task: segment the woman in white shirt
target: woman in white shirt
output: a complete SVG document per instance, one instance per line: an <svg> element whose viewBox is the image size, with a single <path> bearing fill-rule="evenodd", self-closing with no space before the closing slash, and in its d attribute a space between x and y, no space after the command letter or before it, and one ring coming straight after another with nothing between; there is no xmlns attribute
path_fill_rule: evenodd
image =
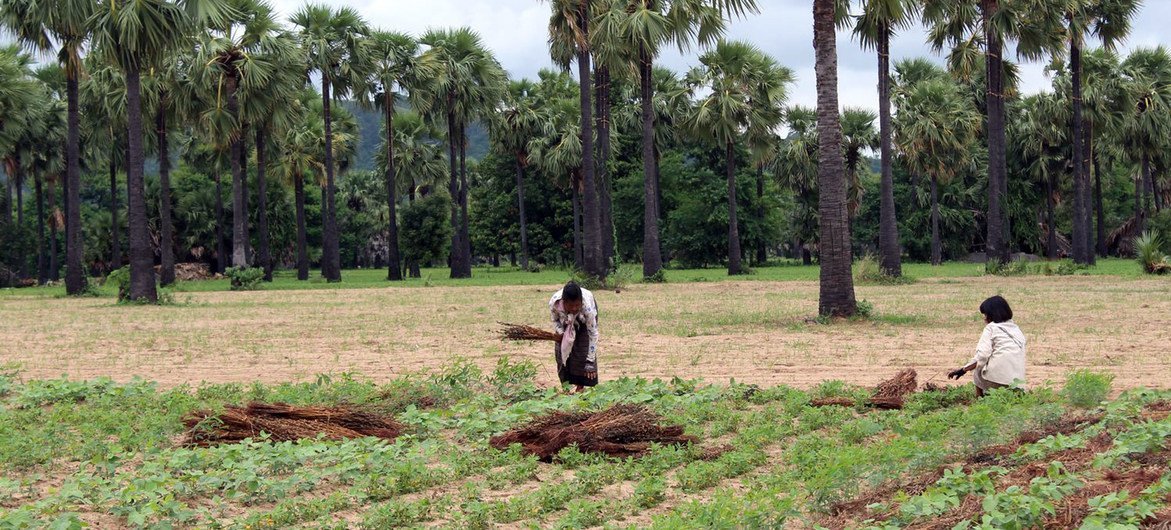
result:
<svg viewBox="0 0 1171 530"><path fill-rule="evenodd" d="M559 379L562 384L569 383L575 385L575 392L580 392L586 387L594 387L597 383L597 368L596 353L599 335L598 326L598 308L593 293L570 281L552 296L549 303L552 322L559 337L555 347L555 354Z"/></svg>
<svg viewBox="0 0 1171 530"><path fill-rule="evenodd" d="M981 303L979 310L984 316L986 325L977 345L975 354L969 364L947 374L950 379L958 379L968 372L973 372L974 382L977 388L977 396L982 397L986 392L995 388L1020 387L1024 385L1027 341L1022 331L1012 320L1013 313L1007 301L1002 296L994 296Z"/></svg>

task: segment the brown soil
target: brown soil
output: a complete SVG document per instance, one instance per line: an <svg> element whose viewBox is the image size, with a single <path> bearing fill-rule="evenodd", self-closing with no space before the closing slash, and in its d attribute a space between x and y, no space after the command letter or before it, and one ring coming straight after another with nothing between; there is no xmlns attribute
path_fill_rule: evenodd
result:
<svg viewBox="0 0 1171 530"><path fill-rule="evenodd" d="M826 326L802 322L817 311L817 282L725 282L634 286L620 293L598 292L603 313L599 376L603 381L624 377L701 377L711 382L738 381L766 386L780 383L806 389L831 378L870 387L900 368L914 367L924 379L936 378L968 360L982 326L975 308L988 294L1000 292L1009 298L1029 339L1028 381L1034 386L1048 380L1060 383L1070 370L1088 368L1115 374L1115 390L1139 386L1171 387L1171 330L1171 284L1164 279L1072 277L924 279L913 287L859 286L857 295L874 303L879 320ZM169 307L112 306L109 299L57 299L11 292L0 301L0 363L20 362L26 378L144 377L169 387L185 383L311 380L318 373L354 372L381 382L411 372L436 370L463 356L489 372L502 356L538 362L540 383L556 384L551 345L500 341L496 321L540 323L547 319L547 301L551 286L455 287L180 293L178 298L191 304ZM908 317L905 323L885 323L882 317Z"/></svg>

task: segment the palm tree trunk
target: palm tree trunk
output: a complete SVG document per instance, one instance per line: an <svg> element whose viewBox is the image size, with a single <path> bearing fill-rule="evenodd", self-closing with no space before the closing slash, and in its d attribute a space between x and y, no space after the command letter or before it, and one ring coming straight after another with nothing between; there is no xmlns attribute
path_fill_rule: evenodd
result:
<svg viewBox="0 0 1171 530"><path fill-rule="evenodd" d="M613 221L611 186L608 164L611 154L610 114L611 110L611 79L609 68L605 66L597 66L594 73L595 93L595 124L597 131L597 180L599 199L599 221L601 236L601 255L602 265L609 272L615 265L614 259L616 254Z"/></svg>
<svg viewBox="0 0 1171 530"><path fill-rule="evenodd" d="M49 252L49 279L54 282L59 281L59 272L60 266L59 262L58 241L58 215L56 205L56 178L61 178L58 175L54 180L50 180L48 188L48 209L51 216L51 220L49 224L50 229Z"/></svg>
<svg viewBox="0 0 1171 530"><path fill-rule="evenodd" d="M757 165L756 185L757 193L756 197L757 201L756 215L761 227L765 226L766 215L766 211L764 203L764 182L763 165ZM768 244L765 238L761 236L759 245L757 247L755 261L757 266L763 266L767 261L767 248Z"/></svg>
<svg viewBox="0 0 1171 530"><path fill-rule="evenodd" d="M153 268L154 261L148 229L148 221L145 192L142 129L142 110L140 86L140 72L137 66L130 66L126 71L127 100L129 125L128 130L128 146L130 155L127 180L129 198L128 209L128 227L130 246L130 282L129 299L136 301L157 302L156 280Z"/></svg>
<svg viewBox="0 0 1171 530"><path fill-rule="evenodd" d="M224 197L223 180L220 176L220 170L216 167L215 178L215 229L216 251L216 272L223 274L227 268L228 250L224 243Z"/></svg>
<svg viewBox="0 0 1171 530"><path fill-rule="evenodd" d="M15 162L13 166L15 172L10 177L10 182L14 183L15 188L16 206L16 223L18 227L23 228L23 201L24 173L19 153L13 156ZM22 258L22 269L24 260Z"/></svg>
<svg viewBox="0 0 1171 530"><path fill-rule="evenodd" d="M644 178L644 201L643 272L644 278L650 278L658 275L663 266L660 248L657 206L656 168L654 146L655 139L654 130L655 122L654 118L652 77L653 71L653 59L647 49L644 47L639 50L640 83L642 134L642 151Z"/></svg>
<svg viewBox="0 0 1171 530"><path fill-rule="evenodd" d="M450 109L447 116L448 128L448 151L450 175L449 186L449 191L452 203L451 217L452 239L451 249L449 258L450 262L450 278L462 278L463 267L461 263L463 257L460 218L459 183L457 143L460 139L458 133L454 111ZM448 96L448 109L452 108L453 98Z"/></svg>
<svg viewBox="0 0 1171 530"><path fill-rule="evenodd" d="M735 169L735 148L733 142L728 142L726 146L726 169L728 204L729 221L728 238L728 273L731 276L743 274L741 266L741 252L737 214L736 180Z"/></svg>
<svg viewBox="0 0 1171 530"><path fill-rule="evenodd" d="M255 140L257 155L258 232L259 265L264 271L264 281L273 282L273 272L274 266L270 248L270 238L267 206L267 177L266 173L268 144L267 135L267 127L258 124L255 128L256 132Z"/></svg>
<svg viewBox="0 0 1171 530"><path fill-rule="evenodd" d="M606 271L602 265L601 240L597 186L595 179L595 163L592 95L591 90L591 57L587 48L577 52L579 82L580 116L580 125L582 148L582 165L581 169L583 177L582 195L584 272L591 277L604 279ZM579 16L581 31L588 35L589 27L588 2L581 2Z"/></svg>
<svg viewBox="0 0 1171 530"><path fill-rule="evenodd" d="M1104 208L1102 190L1102 179L1100 163L1096 154L1092 154L1092 158L1094 169L1094 180L1095 184L1094 197L1096 217L1096 247L1098 255L1103 258L1107 257L1108 250L1106 246L1106 233Z"/></svg>
<svg viewBox="0 0 1171 530"><path fill-rule="evenodd" d="M573 236L574 258L574 265L576 269L581 270L584 268L584 250L582 246L581 213L581 195L579 191L579 186L575 178L571 178L573 214Z"/></svg>
<svg viewBox="0 0 1171 530"><path fill-rule="evenodd" d="M386 90L384 105L386 126L387 164L385 177L386 181L388 212L388 273L387 280L392 281L399 281L403 280L400 253L398 242L397 211L397 194L396 171L394 159L394 96L390 90Z"/></svg>
<svg viewBox="0 0 1171 530"><path fill-rule="evenodd" d="M245 262L251 267L255 262L255 256L251 244L250 209L249 205L250 201L250 195L247 177L248 177L248 162L249 156L248 135L248 126L246 123L241 125L239 133L240 137L240 154L241 177L243 196L243 216L244 232L245 236L243 242L244 248Z"/></svg>
<svg viewBox="0 0 1171 530"><path fill-rule="evenodd" d="M239 135L234 135L229 141L229 160L232 177L232 245L231 266L236 267L247 267L246 258L245 242L247 235L245 224L244 188L241 164L241 157L242 147ZM228 74L226 85L228 111L233 117L238 115L238 102L236 93L238 82L237 76ZM327 144L329 133L327 129Z"/></svg>
<svg viewBox="0 0 1171 530"><path fill-rule="evenodd" d="M333 150L330 84L329 76L323 73L322 93L323 103L323 112L325 131L325 152L326 192L324 198L325 205L323 209L326 213L323 234L323 251L322 262L323 276L330 282L341 282L339 236L336 217L335 198L335 174Z"/></svg>
<svg viewBox="0 0 1171 530"><path fill-rule="evenodd" d="M170 163L165 106L160 103L156 118L156 132L158 144L158 149L160 181L159 202L160 228L160 284L167 287L175 282L175 263L173 235L172 206L170 179Z"/></svg>
<svg viewBox="0 0 1171 530"><path fill-rule="evenodd" d="M1153 183L1153 171L1149 156L1144 155L1144 161L1142 175L1142 192L1143 196L1142 201L1142 209L1144 213L1149 213L1152 207Z"/></svg>
<svg viewBox="0 0 1171 530"><path fill-rule="evenodd" d="M43 177L38 176L34 178L34 191L36 204L37 220L37 276L39 285L44 285L48 280L48 267L45 244L45 211L43 187Z"/></svg>
<svg viewBox="0 0 1171 530"><path fill-rule="evenodd" d="M472 274L472 252L470 238L468 207L468 201L469 187L466 168L466 150L467 140L465 123L460 123L459 128L459 134L460 142L459 146L461 179L460 192L461 223L460 227L461 237L461 251L463 256L461 262L461 278L470 278Z"/></svg>
<svg viewBox="0 0 1171 530"><path fill-rule="evenodd" d="M839 112L834 0L814 0L813 7L815 62L818 110L819 165L820 271L819 315L850 317L857 311L851 268L852 262L847 209L847 185L841 148L842 133Z"/></svg>
<svg viewBox="0 0 1171 530"><path fill-rule="evenodd" d="M1084 148L1085 134L1083 116L1082 87L1081 49L1078 41L1080 36L1074 34L1070 40L1070 68L1072 92L1072 131L1073 145L1072 149L1074 186L1073 197L1073 230L1071 236L1074 262L1078 264L1088 264L1090 251L1087 244L1089 240L1089 227L1086 223L1088 217L1086 213L1087 203L1088 179Z"/></svg>
<svg viewBox="0 0 1171 530"><path fill-rule="evenodd" d="M117 168L116 159L111 151L109 159L109 184L110 200L109 207L111 223L110 234L110 242L111 270L120 268L122 264L121 247L119 238L118 207L118 193L116 175Z"/></svg>
<svg viewBox="0 0 1171 530"><path fill-rule="evenodd" d="M930 181L931 217L931 264L938 267L942 262L942 255L941 242L939 230L940 219L938 197L938 180L936 176L932 175Z"/></svg>
<svg viewBox="0 0 1171 530"><path fill-rule="evenodd" d="M83 257L83 247L80 206L80 118L78 88L78 73L76 67L67 67L67 119L65 200L66 256L66 293L73 295L82 293L86 287L86 275L82 265Z"/></svg>
<svg viewBox="0 0 1171 530"><path fill-rule="evenodd" d="M15 180L10 172L6 176L5 196L3 201L4 207L4 221L6 225L12 225L13 221L13 211L12 198L14 195Z"/></svg>
<svg viewBox="0 0 1171 530"><path fill-rule="evenodd" d="M1057 237L1055 213L1055 202L1054 193L1057 185L1056 180L1056 174L1050 173L1046 179L1046 194L1047 216L1048 233L1047 244L1047 257L1051 260L1059 259L1057 244Z"/></svg>
<svg viewBox="0 0 1171 530"><path fill-rule="evenodd" d="M307 244L307 234L305 206L305 193L304 178L302 174L298 173L294 176L295 198L295 212L297 231L297 280L306 282L309 278L309 262Z"/></svg>
<svg viewBox="0 0 1171 530"><path fill-rule="evenodd" d="M884 274L894 277L901 277L901 248L899 240L896 209L894 199L892 162L893 158L892 140L889 50L890 28L883 22L879 27L878 50L880 150L881 160L880 198L879 257L881 268Z"/></svg>
<svg viewBox="0 0 1171 530"><path fill-rule="evenodd" d="M518 155L516 162L516 180L519 216L520 246L520 260L521 268L525 270L529 270L529 257L527 235L527 223L525 207L524 186L524 172L523 155Z"/></svg>
<svg viewBox="0 0 1171 530"><path fill-rule="evenodd" d="M1004 89L1002 55L1003 44L991 20L998 9L998 0L981 0L982 27L986 44L986 72L988 83L986 96L989 162L988 171L988 203L986 253L989 260L1008 261L1008 249L1003 240L1004 220L1001 204L1001 182L1005 177L1007 169Z"/></svg>

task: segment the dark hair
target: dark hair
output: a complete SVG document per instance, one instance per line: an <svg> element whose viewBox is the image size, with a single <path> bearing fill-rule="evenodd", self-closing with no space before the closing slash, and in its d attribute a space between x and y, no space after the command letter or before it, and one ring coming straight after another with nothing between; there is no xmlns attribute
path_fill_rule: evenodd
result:
<svg viewBox="0 0 1171 530"><path fill-rule="evenodd" d="M564 287L562 291L562 300L569 301L582 301L582 291L579 285L572 281L569 281Z"/></svg>
<svg viewBox="0 0 1171 530"><path fill-rule="evenodd" d="M1007 300L998 295L986 299L979 307L980 312L988 318L991 322L1000 323L1013 319L1013 312Z"/></svg>

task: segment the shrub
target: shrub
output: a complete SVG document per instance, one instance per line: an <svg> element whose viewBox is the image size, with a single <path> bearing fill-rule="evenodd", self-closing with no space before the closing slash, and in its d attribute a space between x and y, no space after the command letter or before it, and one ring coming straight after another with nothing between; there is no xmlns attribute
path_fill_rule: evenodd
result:
<svg viewBox="0 0 1171 530"><path fill-rule="evenodd" d="M1020 276L1028 274L1029 271L1028 262L1022 259L1008 262L1002 262L996 259L989 259L986 264L986 274L990 275L1007 276Z"/></svg>
<svg viewBox="0 0 1171 530"><path fill-rule="evenodd" d="M225 275L229 277L232 291L251 290L255 290L259 288L264 276L264 272L262 268L254 267L244 267L231 267L225 270Z"/></svg>
<svg viewBox="0 0 1171 530"><path fill-rule="evenodd" d="M644 276L642 283L666 283L666 277L665 272L662 268L654 274L650 276Z"/></svg>
<svg viewBox="0 0 1171 530"><path fill-rule="evenodd" d="M1113 375L1098 373L1087 370L1077 370L1068 375L1063 392L1068 402L1075 406L1083 408L1091 408L1100 405L1106 398L1112 387Z"/></svg>
<svg viewBox="0 0 1171 530"><path fill-rule="evenodd" d="M854 278L857 283L864 284L893 285L898 285L914 283L914 279L906 276L892 276L887 274L882 270L879 262L873 255L868 253L857 261L854 265Z"/></svg>
<svg viewBox="0 0 1171 530"><path fill-rule="evenodd" d="M123 302L129 300L130 275L128 266L124 266L109 273L104 282L111 283L117 287L117 298L119 302Z"/></svg>
<svg viewBox="0 0 1171 530"><path fill-rule="evenodd" d="M1140 236L1135 238L1134 244L1138 261L1147 274L1164 274L1171 273L1171 258L1163 253L1163 238L1157 230L1152 230L1144 233Z"/></svg>

